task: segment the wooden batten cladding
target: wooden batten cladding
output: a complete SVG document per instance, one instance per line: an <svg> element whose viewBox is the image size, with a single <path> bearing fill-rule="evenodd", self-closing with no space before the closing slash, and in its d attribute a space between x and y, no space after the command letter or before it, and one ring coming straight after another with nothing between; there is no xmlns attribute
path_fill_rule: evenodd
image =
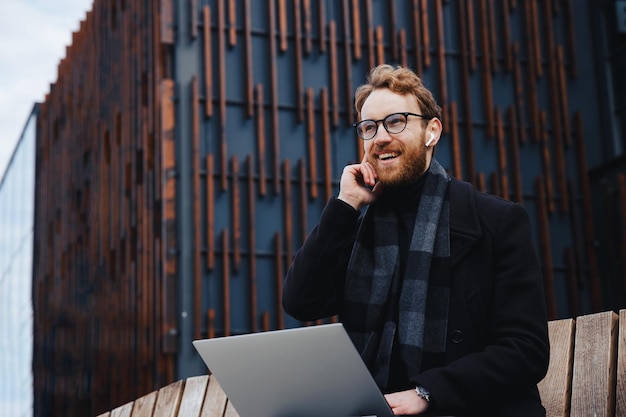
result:
<svg viewBox="0 0 626 417"><path fill-rule="evenodd" d="M330 197L336 194L343 166L363 160L364 147L351 126L359 116L353 107L354 91L372 66L382 63L403 64L415 69L442 107L444 131L435 156L452 174L482 190L511 199L527 207L545 278L546 300L551 319L607 309L607 287L615 300L624 300L624 234L618 230L626 221L625 178L620 176L604 190L595 190L589 179L589 146L599 140L592 128L600 124L600 110L589 103L594 87L588 63L593 60L587 41L588 16L569 0L350 0L228 0L155 1L95 0L59 67L58 77L41 107L38 124L34 278L35 332L34 359L35 415L97 414L183 378L206 371L198 357L189 354L191 340L302 325L281 311L280 298L284 273ZM611 250L599 250L595 193L602 193L615 210L599 214L602 222L612 221ZM623 279L606 285L604 269Z"/></svg>
<svg viewBox="0 0 626 417"><path fill-rule="evenodd" d="M33 361L35 415L91 415L173 381L176 348L171 332L175 327L176 275L176 190L174 85L167 62L171 59L166 45L173 43L171 3L117 1L96 1L76 32L58 68L58 77L42 105L38 121L36 179L35 254L33 285L34 313L34 340Z"/></svg>

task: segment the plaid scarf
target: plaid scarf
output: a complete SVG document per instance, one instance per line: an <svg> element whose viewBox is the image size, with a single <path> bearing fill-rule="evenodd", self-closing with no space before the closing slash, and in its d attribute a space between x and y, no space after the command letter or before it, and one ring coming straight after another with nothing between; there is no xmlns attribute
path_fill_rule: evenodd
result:
<svg viewBox="0 0 626 417"><path fill-rule="evenodd" d="M450 178L437 160L433 159L426 174L404 267L399 266L400 251L398 231L399 223L397 211L381 208L382 204L369 206L366 210L356 237L347 271L343 308L340 317L352 340L379 386L383 389L387 388L394 340L397 336L399 352L409 380L420 373L423 353L442 353L445 349L449 300L449 186ZM398 290L391 290L392 281ZM397 299L392 299L393 293L397 293Z"/></svg>

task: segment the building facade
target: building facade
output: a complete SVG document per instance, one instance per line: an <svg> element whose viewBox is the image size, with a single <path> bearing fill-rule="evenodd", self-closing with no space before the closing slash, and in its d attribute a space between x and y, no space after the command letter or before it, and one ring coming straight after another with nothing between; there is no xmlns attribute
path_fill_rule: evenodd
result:
<svg viewBox="0 0 626 417"><path fill-rule="evenodd" d="M10 416L32 416L33 396L32 355L33 337L33 313L32 300L33 236L36 128L38 108L35 104L27 120L25 127L0 181L0 367L3 371L0 375L0 414Z"/></svg>
<svg viewBox="0 0 626 417"><path fill-rule="evenodd" d="M380 63L402 64L417 70L444 109L444 132L436 157L455 177L524 205L530 214L545 277L546 299L551 319L625 306L624 228L626 210L624 109L613 83L626 55L616 47L623 38L608 2L542 1L310 0L209 0L138 2L95 0L59 67L59 75L41 107L37 123L33 284L34 328L33 362L35 415L98 414L178 379L207 372L191 344L194 339L300 326L279 307L282 278L295 252L315 223L327 199L336 193L342 167L362 157L362 146L353 131L353 93L370 68Z"/></svg>

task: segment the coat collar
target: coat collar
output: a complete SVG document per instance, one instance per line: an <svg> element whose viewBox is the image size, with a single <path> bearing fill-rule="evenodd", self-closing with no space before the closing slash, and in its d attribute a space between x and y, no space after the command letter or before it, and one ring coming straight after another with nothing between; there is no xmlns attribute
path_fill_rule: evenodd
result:
<svg viewBox="0 0 626 417"><path fill-rule="evenodd" d="M462 259L463 259L483 234L476 207L473 187L468 183L453 179L450 185L450 206L451 264L452 268Z"/></svg>

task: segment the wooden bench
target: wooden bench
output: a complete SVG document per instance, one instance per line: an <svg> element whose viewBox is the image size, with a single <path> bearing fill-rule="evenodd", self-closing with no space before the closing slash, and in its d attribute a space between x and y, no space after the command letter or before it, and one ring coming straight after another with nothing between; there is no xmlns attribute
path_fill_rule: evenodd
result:
<svg viewBox="0 0 626 417"><path fill-rule="evenodd" d="M197 376L178 381L137 399L98 416L99 417L203 417L240 417L228 400L217 380L211 376Z"/></svg>
<svg viewBox="0 0 626 417"><path fill-rule="evenodd" d="M546 377L538 384L542 400L547 412L547 417L626 417L626 310L621 310L619 316L612 311L580 316L575 319L549 321L549 334L551 349L549 369Z"/></svg>
<svg viewBox="0 0 626 417"><path fill-rule="evenodd" d="M626 310L621 310L619 316L613 312L605 312L549 322L549 334L551 349L549 370L544 380L540 382L539 389L548 417L626 417ZM240 417L213 376L199 376L176 382L97 417Z"/></svg>

